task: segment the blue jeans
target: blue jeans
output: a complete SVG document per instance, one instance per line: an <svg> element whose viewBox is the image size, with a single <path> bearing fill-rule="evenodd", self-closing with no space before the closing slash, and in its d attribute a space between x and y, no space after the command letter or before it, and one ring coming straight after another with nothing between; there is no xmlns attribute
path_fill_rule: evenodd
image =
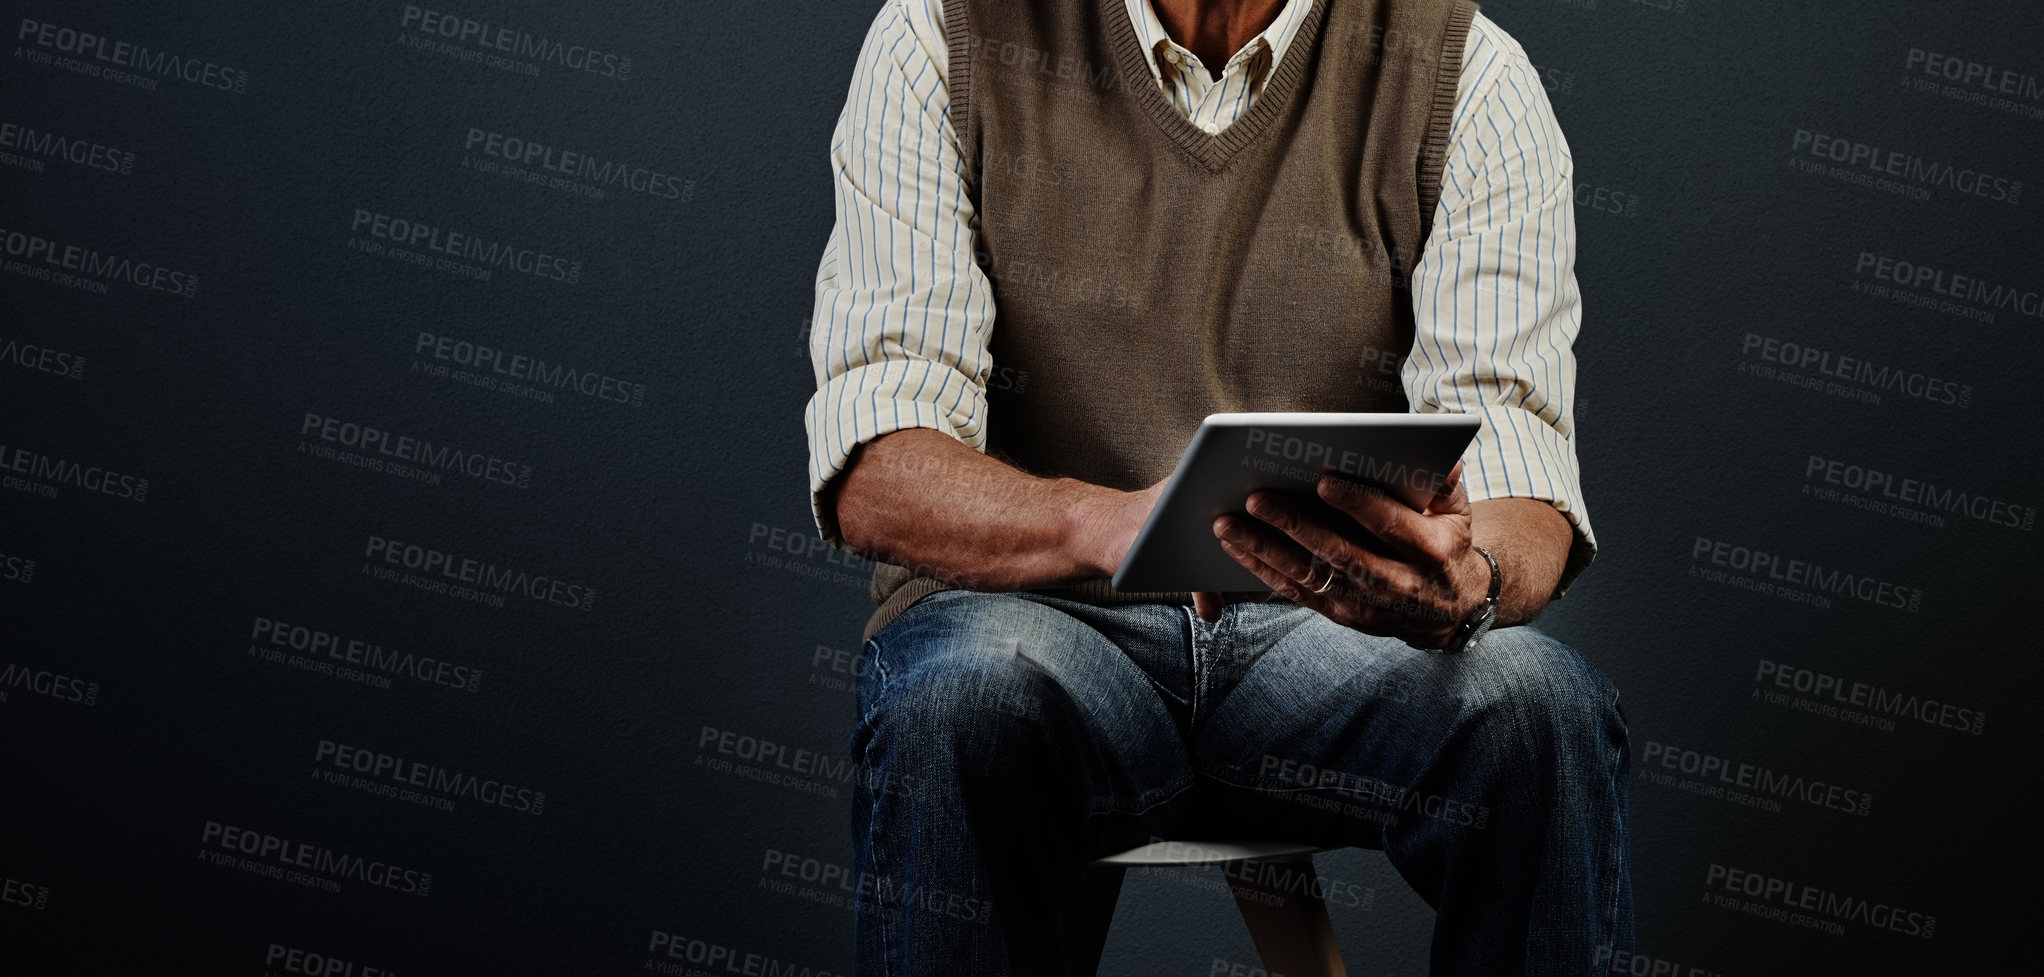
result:
<svg viewBox="0 0 2044 977"><path fill-rule="evenodd" d="M1590 974L1599 947L1631 948L1633 923L1626 822L1627 731L1615 688L1573 649L1528 626L1495 630L1462 655L1427 655L1395 639L1363 635L1290 603L1234 603L1211 625L1181 605L1147 604L1099 607L1041 595L944 591L921 600L864 646L855 758L854 841L860 878L855 951L860 975L1063 974L1059 918L1089 860L1161 838L1282 841L1379 849L1437 913L1430 964L1434 975Z"/></svg>

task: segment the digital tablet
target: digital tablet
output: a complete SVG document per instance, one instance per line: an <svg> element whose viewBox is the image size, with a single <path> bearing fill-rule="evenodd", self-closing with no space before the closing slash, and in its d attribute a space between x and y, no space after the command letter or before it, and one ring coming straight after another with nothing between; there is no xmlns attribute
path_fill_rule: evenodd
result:
<svg viewBox="0 0 2044 977"><path fill-rule="evenodd" d="M1380 487L1418 510L1425 506L1473 439L1481 423L1475 414L1319 413L1226 413L1209 415L1201 424L1111 582L1123 592L1230 591L1269 590L1267 585L1225 553L1212 530L1213 520L1225 513L1246 513L1247 496L1263 488L1292 494L1310 505L1325 506L1315 492L1320 476L1331 473Z"/></svg>

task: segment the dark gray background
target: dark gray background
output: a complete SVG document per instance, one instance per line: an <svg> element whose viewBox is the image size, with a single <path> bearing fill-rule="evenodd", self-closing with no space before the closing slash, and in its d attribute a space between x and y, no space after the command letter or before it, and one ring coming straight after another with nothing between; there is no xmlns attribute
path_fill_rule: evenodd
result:
<svg viewBox="0 0 2044 977"><path fill-rule="evenodd" d="M847 789L828 797L711 769L705 727L843 758L854 707L817 649L854 652L868 603L857 566L771 549L772 531L810 532L801 411L812 386L805 348L815 266L832 219L826 147L875 3L470 5L452 12L631 56L625 81L546 66L529 78L401 45L403 3L6 3L0 120L134 153L127 176L51 159L41 171L0 164L0 227L200 274L192 300L114 282L103 295L0 273L0 338L85 358L81 379L0 361L0 443L151 479L143 503L59 485L55 497L0 489L0 566L35 564L0 581L0 663L99 682L89 707L13 687L0 705L0 874L43 908L0 902L0 971L261 973L272 943L403 973L649 973L655 931L766 958L789 973L849 970L850 912L766 888L777 853L849 865ZM1626 214L1579 206L1581 464L1603 555L1542 626L1580 648L1624 690L1638 772L1649 741L1870 791L1865 817L1788 800L1774 813L1635 780L1632 801L1641 954L1687 973L1957 973L2026 959L2034 909L2036 535L1963 517L1923 526L1804 495L1812 454L2036 506L2038 317L2003 309L1992 323L1877 301L1852 290L1860 253L1886 254L2029 291L2044 289L2044 244L2033 187L2014 205L1936 188L1922 201L1791 169L1793 133L1807 128L2028 183L2044 153L2044 111L2008 112L1909 88L1911 47L2044 75L2044 10L2033 3L1500 1L1484 7L1539 64L1584 185L1626 195ZM1124 892L1105 972L1207 974L1256 957L1217 875L1136 873ZM501 273L482 283L351 251L349 222L358 206L551 249L583 262L578 285ZM472 125L657 168L693 183L685 202L624 193L593 201L463 169L463 136ZM517 598L490 608L361 576L371 533L497 561L596 588L588 613ZM458 477L426 486L298 452L308 411L490 452L534 466L525 490ZM550 405L413 374L412 338L423 329L644 383L640 408L564 394ZM1824 610L1690 577L1698 536L1822 562L1924 590L1918 614L1842 599ZM384 690L250 657L248 636L259 615L484 668L472 694L401 678ZM1354 972L1422 974L1431 915L1376 852L1322 855L1319 871L1370 894L1334 917ZM545 790L539 817L463 800L445 812L323 782L310 774L322 738ZM327 893L200 860L208 820L432 871L425 900L351 882ZM1762 658L1963 706L1991 717L1977 736L1904 718L1885 732L1754 700ZM1852 923L1833 936L1706 903L1710 865L1737 867L1937 917L1929 940ZM1964 408L1885 392L1867 404L1739 372L1748 332L1966 383ZM165 78L152 92L34 62L25 17L246 70L242 94Z"/></svg>

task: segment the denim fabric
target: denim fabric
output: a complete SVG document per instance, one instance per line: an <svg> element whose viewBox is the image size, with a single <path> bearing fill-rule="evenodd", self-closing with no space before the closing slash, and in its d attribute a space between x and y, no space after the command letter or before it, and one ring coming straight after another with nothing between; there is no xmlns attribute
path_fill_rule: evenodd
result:
<svg viewBox="0 0 2044 977"><path fill-rule="evenodd" d="M1042 595L945 591L919 601L865 644L855 738L854 840L863 887L855 926L860 975L1062 974L1059 916L1089 860L1157 839L1269 840L1379 849L1437 913L1431 952L1434 975L1589 974L1599 946L1631 948L1633 918L1626 831L1627 735L1616 689L1572 648L1528 626L1495 630L1462 655L1433 655L1345 628L1292 603L1234 603L1211 625L1180 605L1094 606Z"/></svg>

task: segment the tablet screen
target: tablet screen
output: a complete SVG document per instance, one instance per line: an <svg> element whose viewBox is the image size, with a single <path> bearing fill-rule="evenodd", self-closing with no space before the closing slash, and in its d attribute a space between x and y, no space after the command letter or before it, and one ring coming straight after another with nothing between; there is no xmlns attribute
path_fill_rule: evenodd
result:
<svg viewBox="0 0 2044 977"><path fill-rule="evenodd" d="M1320 476L1331 473L1380 487L1417 509L1424 506L1464 452L1481 424L1474 414L1234 413L1210 415L1198 429L1112 581L1123 592L1230 591L1267 591L1267 585L1225 553L1212 533L1212 520L1225 513L1243 513L1249 494L1266 489L1313 497Z"/></svg>

